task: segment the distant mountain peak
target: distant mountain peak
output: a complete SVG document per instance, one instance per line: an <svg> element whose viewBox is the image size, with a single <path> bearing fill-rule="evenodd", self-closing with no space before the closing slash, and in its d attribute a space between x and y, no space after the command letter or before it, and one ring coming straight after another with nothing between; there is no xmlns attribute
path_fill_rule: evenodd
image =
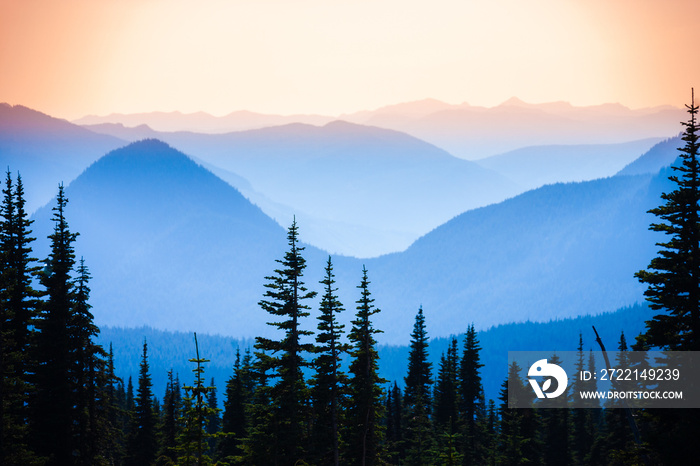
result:
<svg viewBox="0 0 700 466"><path fill-rule="evenodd" d="M517 97L513 96L499 105L499 107L505 107L509 106L520 107L529 107L530 105Z"/></svg>

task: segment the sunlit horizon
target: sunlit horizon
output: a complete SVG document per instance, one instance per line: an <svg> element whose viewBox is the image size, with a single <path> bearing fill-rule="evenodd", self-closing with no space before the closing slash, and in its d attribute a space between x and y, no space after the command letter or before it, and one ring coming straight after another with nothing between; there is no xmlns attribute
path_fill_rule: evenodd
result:
<svg viewBox="0 0 700 466"><path fill-rule="evenodd" d="M70 121L88 115L178 111L184 113L205 112L218 117L242 110L277 115L308 114L336 116L430 98L454 105L494 107L513 97L534 104L564 101L578 107L617 103L633 109L670 105L678 108L689 101L691 87L700 85L700 63L692 58L691 44L696 43L694 22L700 15L700 2L603 1L599 0L563 2L556 0L473 2L441 0L427 4L394 0L352 2L303 0L294 3L275 0L261 2L212 0L205 2L127 0L123 2L74 0L63 2L6 2L0 6L0 102L26 106Z"/></svg>

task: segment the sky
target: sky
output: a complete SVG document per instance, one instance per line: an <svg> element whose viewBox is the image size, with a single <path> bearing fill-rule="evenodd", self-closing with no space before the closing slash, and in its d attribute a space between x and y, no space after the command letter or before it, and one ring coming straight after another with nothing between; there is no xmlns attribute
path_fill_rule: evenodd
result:
<svg viewBox="0 0 700 466"><path fill-rule="evenodd" d="M689 0L365 0L0 0L0 102L24 105L61 118L76 119L88 114L131 113L153 111L207 112L219 116L238 110L283 114L309 113L335 115L427 98L492 107L514 96L531 103L566 101L578 106L617 102L632 108L666 105L681 106L689 101L691 86L700 86L700 61L697 54L700 1Z"/></svg>

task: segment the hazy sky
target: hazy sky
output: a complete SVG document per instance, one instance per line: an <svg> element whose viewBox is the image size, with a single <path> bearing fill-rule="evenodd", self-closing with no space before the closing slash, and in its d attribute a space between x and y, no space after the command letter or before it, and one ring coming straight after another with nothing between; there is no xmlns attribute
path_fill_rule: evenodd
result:
<svg viewBox="0 0 700 466"><path fill-rule="evenodd" d="M452 103L495 106L513 95L532 103L565 100L581 106L617 101L633 108L669 104L680 106L689 100L691 86L700 87L700 62L697 49L700 26L700 1L694 0L275 0L0 0L0 101L24 105L67 119L85 115L158 110L192 112L201 110L220 115L243 109L271 113L310 113L337 114L430 97Z"/></svg>

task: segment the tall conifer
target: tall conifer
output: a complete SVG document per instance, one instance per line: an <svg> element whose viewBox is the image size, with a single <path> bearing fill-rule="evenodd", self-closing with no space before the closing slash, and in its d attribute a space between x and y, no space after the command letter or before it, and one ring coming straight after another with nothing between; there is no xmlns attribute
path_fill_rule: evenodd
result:
<svg viewBox="0 0 700 466"><path fill-rule="evenodd" d="M260 413L271 425L268 433L272 438L260 437L260 441L266 442L273 456L265 460L271 465L294 463L307 457L309 410L309 397L302 370L310 365L304 358L304 353L311 353L315 350L312 343L304 343L302 339L313 332L301 329L301 320L309 315L309 306L304 302L317 294L308 290L301 279L307 263L301 254L304 248L299 245L297 224L295 220L290 227L287 236L289 249L282 260L276 260L283 267L276 269L274 275L267 277L265 297L259 303L262 309L278 320L267 323L285 333L280 341L256 336L256 345L259 368L263 377L272 376L274 381L274 385L260 387L270 399L269 415Z"/></svg>
<svg viewBox="0 0 700 466"><path fill-rule="evenodd" d="M19 174L15 185L8 170L0 209L0 420L0 464L32 464L36 459L29 446L28 429L28 404L33 388L32 376L35 369L34 353L32 345L39 293L32 286L33 276L37 273L36 260L31 257L31 222L24 207L25 203L21 178Z"/></svg>
<svg viewBox="0 0 700 466"><path fill-rule="evenodd" d="M64 186L60 185L53 217L54 229L49 238L51 242L51 251L40 280L46 291L47 299L43 306L37 325L40 331L37 338L38 364L36 371L36 396L33 403L32 423L34 448L40 455L49 458L49 464L63 465L72 462L73 452L76 447L73 435L76 423L75 396L73 381L73 345L71 333L66 330L71 329L73 306L73 282L71 276L75 262L75 257L73 244L79 234L70 232L65 215L65 209L68 201L64 194Z"/></svg>
<svg viewBox="0 0 700 466"><path fill-rule="evenodd" d="M368 466L379 464L381 457L381 448L384 438L384 431L381 421L383 409L381 384L387 382L378 375L378 356L374 335L382 332L372 327L371 316L381 311L374 306L369 289L369 281L366 268L364 268L361 283L358 287L362 292L357 304L357 313L349 337L352 347L349 371L351 378L349 382L349 400L348 415L345 439L346 443L345 464Z"/></svg>
<svg viewBox="0 0 700 466"><path fill-rule="evenodd" d="M405 378L405 387L403 400L406 419L405 426L405 435L407 444L406 459L406 464L413 465L422 465L432 463L432 455L434 444L433 431L431 417L431 404L432 366L428 359L428 339L422 305L416 316L413 332L411 336L408 365L408 372Z"/></svg>
<svg viewBox="0 0 700 466"><path fill-rule="evenodd" d="M460 411L463 422L463 465L479 464L483 453L482 444L483 437L480 431L479 405L484 398L480 370L483 365L480 361L480 346L474 326L470 324L465 337L463 354L459 369L459 379Z"/></svg>
<svg viewBox="0 0 700 466"><path fill-rule="evenodd" d="M140 365L138 384L135 400L134 412L130 432L130 437L127 448L127 463L137 466L146 466L152 464L156 458L158 447L156 437L156 418L153 407L152 383L149 369L147 347L147 342L144 340L142 357Z"/></svg>
<svg viewBox="0 0 700 466"><path fill-rule="evenodd" d="M341 341L344 325L337 323L337 315L344 310L342 304L336 295L337 290L334 286L335 282L331 257L329 256L326 266L324 279L320 282L324 288L321 300L318 330L316 337L317 356L314 362L315 374L311 382L311 392L314 414L314 420L312 438L313 457L315 462L319 464L340 464L339 427L341 407L347 382L347 377L341 369L341 358L350 348L348 344Z"/></svg>

